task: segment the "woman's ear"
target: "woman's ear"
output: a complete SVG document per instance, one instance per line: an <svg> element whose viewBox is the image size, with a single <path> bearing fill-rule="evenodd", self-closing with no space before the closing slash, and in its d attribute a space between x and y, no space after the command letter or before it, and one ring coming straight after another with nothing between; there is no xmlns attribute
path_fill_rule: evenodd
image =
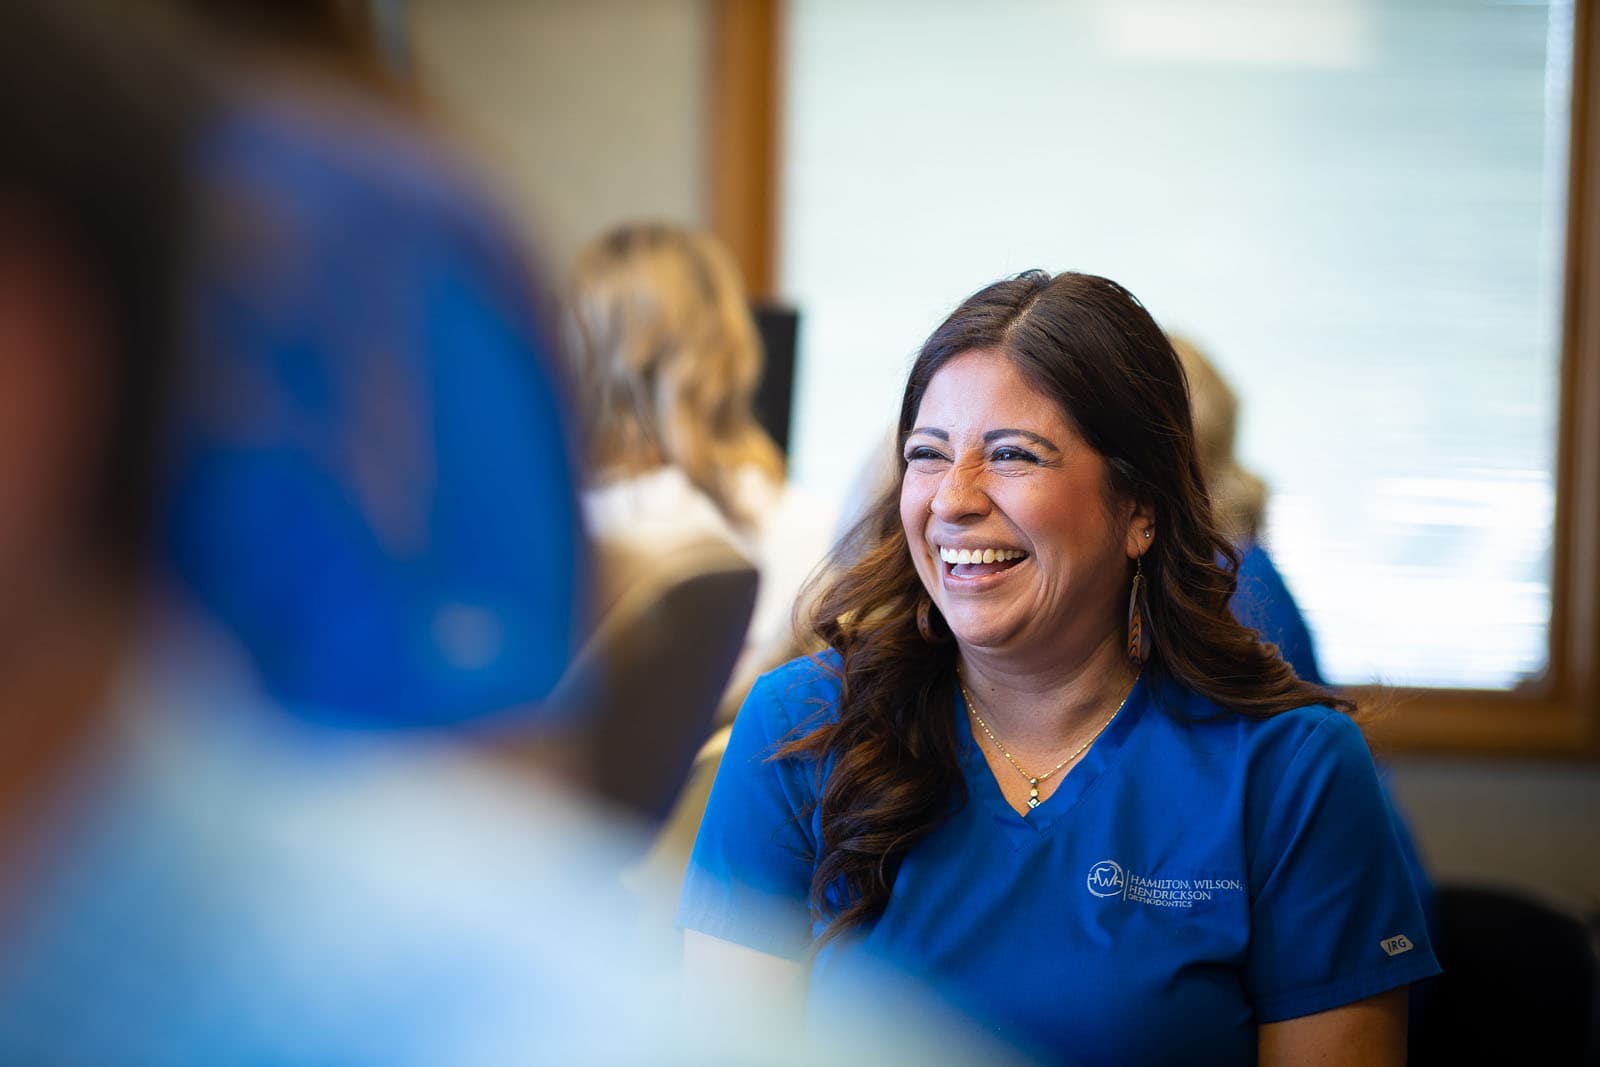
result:
<svg viewBox="0 0 1600 1067"><path fill-rule="evenodd" d="M1142 556L1153 544L1155 536L1155 513L1152 505L1146 502L1135 502L1129 517L1126 538L1126 549L1129 559L1136 559Z"/></svg>

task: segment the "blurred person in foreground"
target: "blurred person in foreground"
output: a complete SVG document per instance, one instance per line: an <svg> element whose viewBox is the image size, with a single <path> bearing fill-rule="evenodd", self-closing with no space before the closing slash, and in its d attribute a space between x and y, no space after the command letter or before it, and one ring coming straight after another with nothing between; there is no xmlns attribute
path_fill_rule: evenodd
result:
<svg viewBox="0 0 1600 1067"><path fill-rule="evenodd" d="M234 353L194 346L192 366L177 367L186 292L180 264L210 245L186 216L190 202L220 196L204 147L218 104L168 34L97 4L13 0L0 8L0 450L0 728L6 732L5 892L0 924L0 1060L25 1063L487 1063L548 1053L583 1063L636 1051L673 1027L647 1005L673 997L666 980L627 985L645 1008L620 1025L592 994L612 977L587 955L604 931L584 928L581 951L527 916L567 914L604 900L606 858L617 833L576 804L439 745L306 728L266 695L239 644L148 551L171 430L182 382ZM292 196L261 200L267 244L228 261L232 272L302 270ZM310 140L276 158L285 166L338 171L328 144ZM319 408L295 422L311 438L344 413ZM302 573L278 594L289 601L315 588L325 571ZM302 512L290 506L263 519L289 530ZM330 375L341 361L334 355L298 366ZM270 389L248 399L270 409Z"/></svg>
<svg viewBox="0 0 1600 1067"><path fill-rule="evenodd" d="M344 695L319 682L294 697L291 641L261 656L249 618L215 612L173 561L170 526L226 520L238 499L172 491L180 504L156 509L164 463L234 471L269 494L257 522L287 542L319 523L406 560L405 507L425 499L430 523L447 522L475 492L496 492L513 511L561 490L564 449L517 458L550 477L448 485L434 421L413 395L470 396L482 373L384 348L413 329L441 329L504 371L486 379L507 393L479 417L520 422L545 416L540 353L504 324L532 318L494 283L515 253L469 222L480 206L458 185L402 196L426 146L385 133L390 153L354 151L316 122L260 127L219 153L214 98L142 24L75 1L11 0L0 13L0 155L0 427L0 729L6 730L5 891L0 927L0 1060L23 1063L790 1063L836 1059L786 1035L780 1020L754 1009L733 1019L683 1003L669 951L615 920L624 902L615 874L638 847L627 828L456 731L338 728L413 722L424 697L445 699L452 715L502 694L465 662L459 689L400 645L392 669L435 688L390 699L361 665L363 684ZM427 604L440 576L385 568L377 549L276 571L275 600L291 606L341 581L342 598L326 602L360 627L393 602ZM397 197L455 241L396 236L397 248L331 262L355 270L320 304L301 285L332 283L314 257L363 215L363 196L393 212ZM410 290L427 313L378 334L338 329L342 308L382 296L390 262L418 256L433 264ZM209 401L245 444L236 453L198 448L190 420ZM523 673L524 718L541 719L542 670ZM330 635L309 619L298 650L320 664ZM199 305L195 339L180 344L178 292ZM482 567L524 569L524 558L486 555ZM538 562L559 572L577 561L546 549ZM192 200L205 205L190 237L180 224Z"/></svg>
<svg viewBox="0 0 1600 1067"><path fill-rule="evenodd" d="M829 545L830 519L825 510L786 484L783 455L755 418L752 399L764 364L761 343L736 266L727 251L710 235L663 222L617 226L582 249L572 271L567 320L574 381L580 398L582 430L590 461L584 507L594 537L622 558L647 558L685 541L708 536L732 544L757 565L761 583L746 645L745 670L754 662L770 666L793 654L791 618L796 594Z"/></svg>
<svg viewBox="0 0 1600 1067"><path fill-rule="evenodd" d="M1133 296L1103 277L1031 272L976 292L931 335L911 370L900 413L901 482L879 497L817 602L813 624L826 649L761 678L735 723L692 858L679 915L692 971L783 988L804 984L815 1002L862 995L855 968L883 959L918 975L991 1032L1053 1063L1402 1063L1405 1049L1405 986L1438 971L1352 702L1303 680L1231 612L1236 551L1214 523L1196 452L1184 375L1167 339Z"/></svg>

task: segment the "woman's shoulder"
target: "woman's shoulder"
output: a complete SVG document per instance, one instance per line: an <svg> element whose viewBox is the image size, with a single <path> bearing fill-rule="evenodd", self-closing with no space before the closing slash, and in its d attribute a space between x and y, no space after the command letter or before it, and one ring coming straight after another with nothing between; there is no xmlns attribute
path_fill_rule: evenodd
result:
<svg viewBox="0 0 1600 1067"><path fill-rule="evenodd" d="M1307 761L1322 763L1352 760L1370 764L1371 758L1361 727L1349 714L1323 704L1308 704L1253 721L1258 748L1271 753L1286 770Z"/></svg>
<svg viewBox="0 0 1600 1067"><path fill-rule="evenodd" d="M836 719L841 691L841 659L835 651L829 650L797 657L760 676L754 684L739 714L740 719L753 715L761 720L773 741L784 739L801 731L826 724Z"/></svg>
<svg viewBox="0 0 1600 1067"><path fill-rule="evenodd" d="M1256 763L1286 763L1316 752L1345 753L1370 759L1360 727L1350 715L1324 704L1311 703L1264 716L1243 715L1229 710L1202 695L1173 684L1166 685L1159 698L1166 710L1179 712L1167 719L1176 723L1197 742L1209 748L1222 747L1238 749Z"/></svg>

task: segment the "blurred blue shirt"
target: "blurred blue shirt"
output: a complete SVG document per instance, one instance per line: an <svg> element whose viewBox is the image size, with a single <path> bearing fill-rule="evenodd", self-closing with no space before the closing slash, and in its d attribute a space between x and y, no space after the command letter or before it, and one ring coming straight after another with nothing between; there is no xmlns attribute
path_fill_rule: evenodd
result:
<svg viewBox="0 0 1600 1067"><path fill-rule="evenodd" d="M4 913L5 950L0 955L0 1062L21 1064L262 1065L678 1064L830 1062L780 1041L769 1049L760 1016L725 1021L686 1010L676 980L676 938L641 926L617 875L642 847L636 830L531 777L528 769L430 733L335 730L288 715L254 688L247 661L224 635L170 604L152 618L110 701L102 740L35 816L28 889Z"/></svg>
<svg viewBox="0 0 1600 1067"><path fill-rule="evenodd" d="M172 444L173 478L162 526L167 561L202 607L242 640L269 692L297 713L344 726L404 726L448 724L539 701L559 678L571 655L587 564L561 388L536 306L534 281L510 235L515 231L447 158L416 131L347 100L251 99L237 101L202 144L198 161L205 190L193 284L193 341Z"/></svg>
<svg viewBox="0 0 1600 1067"><path fill-rule="evenodd" d="M1298 605L1266 550L1259 542L1253 541L1242 547L1235 594L1230 604L1231 611L1240 622L1258 631L1264 640L1277 645L1281 656L1302 680L1318 685L1327 684L1320 673L1310 632Z"/></svg>
<svg viewBox="0 0 1600 1067"><path fill-rule="evenodd" d="M1008 1063L985 1044L962 1044L927 1013L898 1015L880 998L869 1015L817 1035L757 990L710 990L688 999L680 986L678 935L668 927L647 925L619 875L643 853L642 831L454 735L433 731L349 731L290 715L256 689L247 657L223 634L174 602L155 615L111 698L103 740L48 802L35 806L26 888L0 916L0 1063L59 1065L416 1067L531 1064L870 1065L908 1057L920 1063Z"/></svg>

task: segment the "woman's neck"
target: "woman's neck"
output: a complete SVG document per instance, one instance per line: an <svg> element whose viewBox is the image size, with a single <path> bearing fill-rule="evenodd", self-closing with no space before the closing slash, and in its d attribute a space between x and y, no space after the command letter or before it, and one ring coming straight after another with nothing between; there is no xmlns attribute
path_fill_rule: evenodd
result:
<svg viewBox="0 0 1600 1067"><path fill-rule="evenodd" d="M1088 730L1098 728L1122 704L1139 673L1127 658L1119 634L1111 633L1084 655L1025 661L979 649L962 649L958 658L962 684L977 703L986 722L999 735L1018 748L1046 751L1065 746Z"/></svg>

